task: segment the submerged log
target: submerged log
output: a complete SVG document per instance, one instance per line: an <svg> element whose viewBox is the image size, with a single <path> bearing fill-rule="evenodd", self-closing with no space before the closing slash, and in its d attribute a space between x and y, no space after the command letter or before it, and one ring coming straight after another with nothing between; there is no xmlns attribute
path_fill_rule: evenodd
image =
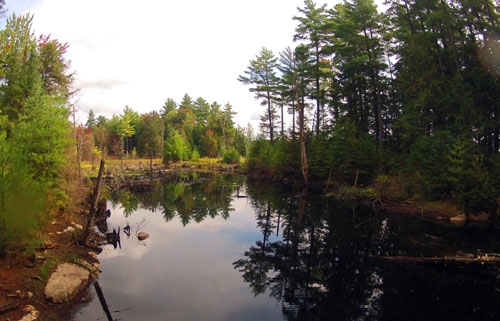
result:
<svg viewBox="0 0 500 321"><path fill-rule="evenodd" d="M397 262L430 263L462 263L466 264L471 263L487 264L492 265L500 264L500 254L496 253L482 253L480 254L466 254L454 256L430 257L401 256L370 256L373 258L382 260L386 261Z"/></svg>
<svg viewBox="0 0 500 321"><path fill-rule="evenodd" d="M451 276L468 280L475 282L479 282L497 287L500 287L500 254L496 253L482 253L480 254L460 254L456 256L428 257L402 256L369 256L373 259L393 264L395 263L404 266L407 264L416 264L424 266L428 268L436 269Z"/></svg>

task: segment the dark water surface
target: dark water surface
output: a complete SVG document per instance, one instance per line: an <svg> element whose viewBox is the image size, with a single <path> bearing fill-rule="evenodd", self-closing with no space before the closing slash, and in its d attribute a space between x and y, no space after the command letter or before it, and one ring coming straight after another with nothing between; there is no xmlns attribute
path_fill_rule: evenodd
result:
<svg viewBox="0 0 500 321"><path fill-rule="evenodd" d="M108 204L112 214L107 221L108 231L120 228L121 246L106 245L99 257L102 272L99 281L114 319L129 321L140 320L375 320L500 320L500 289L495 287L495 281L457 268L447 268L406 263L388 263L372 258L378 255L448 255L480 249L486 252L499 252L499 233L492 229L470 230L445 227L401 215L378 213L359 205L344 203L309 192L306 197L299 197L303 191L270 184L248 183L239 177L221 176L199 183L170 183L156 186L152 192L135 194L129 191L118 192ZM77 321L107 320L94 290L90 287L94 299L74 314ZM151 237L138 242L137 231L146 231ZM128 224L131 229L130 238L122 231Z"/></svg>

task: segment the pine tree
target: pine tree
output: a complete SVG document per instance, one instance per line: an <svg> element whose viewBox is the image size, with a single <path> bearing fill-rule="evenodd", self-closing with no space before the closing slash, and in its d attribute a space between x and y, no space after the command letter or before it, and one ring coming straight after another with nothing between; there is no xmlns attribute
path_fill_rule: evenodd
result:
<svg viewBox="0 0 500 321"><path fill-rule="evenodd" d="M263 48L256 57L250 61L250 65L245 72L246 76L242 75L238 76L238 80L246 85L252 85L250 91L254 93L256 99L262 99L261 104L266 107L266 112L261 117L261 126L263 130L269 134L271 145L274 141L275 121L277 117L274 104L272 102L277 100L276 89L278 83L277 70L277 57L275 57L272 51L266 48Z"/></svg>

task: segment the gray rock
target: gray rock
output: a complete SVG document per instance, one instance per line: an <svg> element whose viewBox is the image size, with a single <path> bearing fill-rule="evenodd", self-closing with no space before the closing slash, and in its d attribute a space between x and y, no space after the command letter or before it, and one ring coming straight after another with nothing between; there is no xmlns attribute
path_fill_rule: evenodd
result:
<svg viewBox="0 0 500 321"><path fill-rule="evenodd" d="M67 302L74 298L77 294L87 286L90 279L90 272L86 269L78 265L69 263L63 263L58 266L55 272L52 273L46 285L44 293L46 299L54 303L58 303Z"/></svg>

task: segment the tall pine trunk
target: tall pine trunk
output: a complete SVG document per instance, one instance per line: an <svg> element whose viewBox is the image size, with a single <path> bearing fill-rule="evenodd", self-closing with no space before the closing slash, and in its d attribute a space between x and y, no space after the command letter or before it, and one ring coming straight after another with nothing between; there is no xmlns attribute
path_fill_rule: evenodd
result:
<svg viewBox="0 0 500 321"><path fill-rule="evenodd" d="M297 91L296 96L298 110L299 132L300 151L301 155L301 161L302 173L305 185L309 184L308 183L308 173L309 169L307 155L305 136L304 123L304 104L302 104L298 96L298 92Z"/></svg>

